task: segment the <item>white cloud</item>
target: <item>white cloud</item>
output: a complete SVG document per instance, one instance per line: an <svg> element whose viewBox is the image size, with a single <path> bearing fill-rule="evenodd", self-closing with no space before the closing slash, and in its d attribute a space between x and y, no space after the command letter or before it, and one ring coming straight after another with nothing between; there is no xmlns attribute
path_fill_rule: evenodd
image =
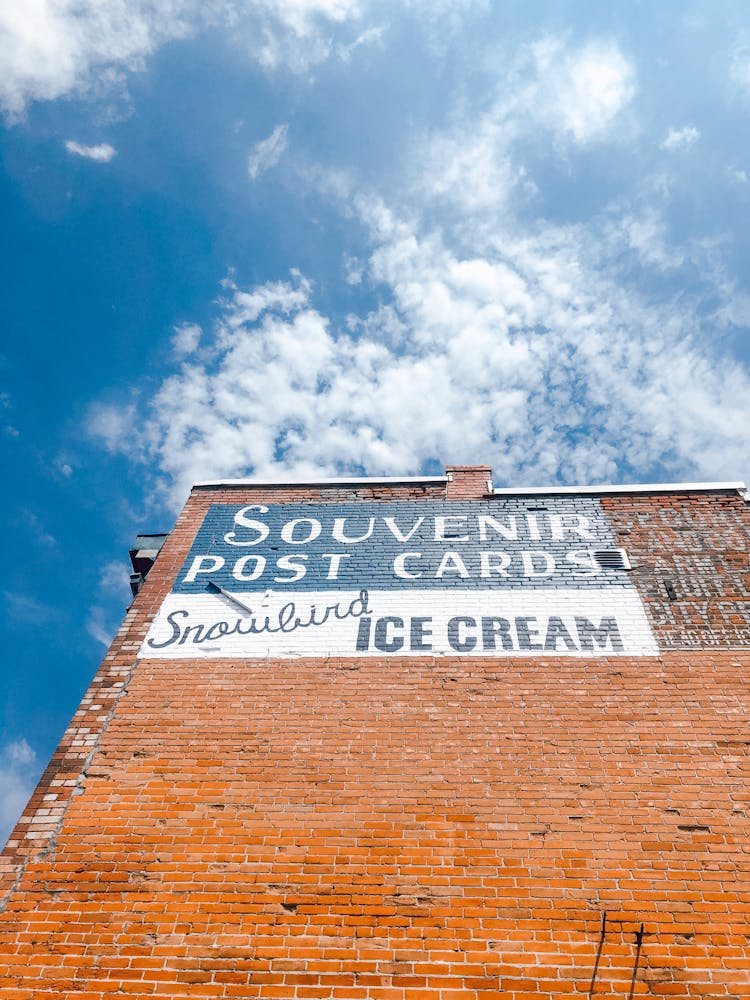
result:
<svg viewBox="0 0 750 1000"><path fill-rule="evenodd" d="M109 444L155 463L172 483L175 503L197 479L254 474L322 475L364 467L369 473L416 471L430 461L492 461L498 482L581 482L614 481L663 464L675 475L737 478L750 446L743 404L750 391L748 374L728 361L712 361L695 344L695 303L666 302L657 308L601 267L602 244L616 258L626 245L616 232L548 228L534 238L504 235L499 249L471 257L456 256L436 233L421 236L375 203L361 209L371 225L375 248L370 260L370 278L391 290L399 334L394 338L382 309L340 330L314 307L312 287L301 280L230 293L223 306L212 363L189 365L165 381L149 403L144 429L135 444L131 434Z"/></svg>
<svg viewBox="0 0 750 1000"><path fill-rule="evenodd" d="M64 0L27 0L23 3L0 4L0 101L7 112L19 114L30 100L54 98L89 87L95 74L114 66L129 70L142 69L145 59L164 41L184 36L190 32L194 6L177 0L116 0L103 4L95 0L82 0L76 3Z"/></svg>
<svg viewBox="0 0 750 1000"><path fill-rule="evenodd" d="M609 131L619 114L630 101L635 93L634 69L615 42L607 40L595 40L579 48L567 49L561 39L548 39L532 47L537 70L537 84L528 95L528 111L538 119L547 120L549 124L578 143L585 144L601 138Z"/></svg>
<svg viewBox="0 0 750 1000"><path fill-rule="evenodd" d="M233 39L250 57L270 69L282 65L301 71L330 53L329 27L359 17L359 0L251 0L239 6L231 0L108 0L27 0L0 4L0 108L13 117L22 114L30 100L51 100L71 93L93 91L119 80L123 72L143 71L149 57L164 43L192 35L215 24L231 27Z"/></svg>
<svg viewBox="0 0 750 1000"><path fill-rule="evenodd" d="M341 46L339 49L340 58L345 62L350 62L353 54L360 47L380 42L387 28L386 24L368 28L356 37L354 41L349 44Z"/></svg>
<svg viewBox="0 0 750 1000"><path fill-rule="evenodd" d="M495 215L533 200L539 191L516 150L524 140L546 138L551 151L565 159L569 149L607 140L620 141L628 130L622 123L621 118L635 91L635 70L613 41L598 39L576 48L561 38L548 37L515 53L501 53L494 90L497 95L479 115L469 115L464 107L455 113L456 125L422 138L419 149L413 157L413 196L431 199L444 213L447 206L469 215L471 230L488 211Z"/></svg>
<svg viewBox="0 0 750 1000"><path fill-rule="evenodd" d="M7 743L3 749L3 756L6 761L14 765L22 766L33 762L36 758L35 752L22 736L20 739Z"/></svg>
<svg viewBox="0 0 750 1000"><path fill-rule="evenodd" d="M248 173L251 179L255 180L263 173L278 163L287 147L287 138L288 126L280 123L267 138L258 142L253 148L248 159Z"/></svg>
<svg viewBox="0 0 750 1000"><path fill-rule="evenodd" d="M193 353L197 350L202 334L202 329L198 324L184 323L175 327L172 342L173 353L179 358L183 358Z"/></svg>
<svg viewBox="0 0 750 1000"><path fill-rule="evenodd" d="M52 605L45 604L30 595L14 591L6 591L2 594L8 615L14 625L32 624L38 627L42 624L52 622L60 619L61 615L60 609Z"/></svg>
<svg viewBox="0 0 750 1000"><path fill-rule="evenodd" d="M116 632L116 626L112 622L108 620L107 615L104 609L98 606L94 606L90 609L86 624L86 633L98 643L105 647L109 647Z"/></svg>
<svg viewBox="0 0 750 1000"><path fill-rule="evenodd" d="M612 225L619 229L621 239L636 253L641 264L648 268L656 268L662 271L674 271L685 263L685 256L680 249L670 245L666 224L661 211L653 205L649 205L638 212L623 211L615 216ZM609 232L610 240L618 238L614 232Z"/></svg>
<svg viewBox="0 0 750 1000"><path fill-rule="evenodd" d="M730 180L735 183L744 185L748 183L748 174L744 169L734 166L727 167L727 175Z"/></svg>
<svg viewBox="0 0 750 1000"><path fill-rule="evenodd" d="M363 190L344 171L308 172L306 179L366 228L368 247L343 260L343 280L357 283L365 302L376 289L378 305L365 314L326 315L317 307L313 284L302 275L244 290L227 281L215 329L203 338L201 356L190 359L138 404L139 422L132 424L129 407L99 406L92 414L91 429L109 446L156 470L161 485L178 504L193 481L224 476L321 475L364 469L371 474L416 471L431 462L490 461L498 481L583 483L660 478L736 478L744 472L750 437L744 409L750 386L747 369L721 354L720 338L737 316L735 293L706 247L673 245L664 216L665 195L659 178L650 178L636 207L623 201L577 224L521 223L517 205L535 197L535 183L521 159L526 138L548 137L552 151L567 160L576 147L633 134L624 113L635 91L635 70L614 42L599 39L577 47L547 38L498 70L496 88L478 110L458 106L445 130L417 138L403 158L411 167L408 179L385 197Z"/></svg>
<svg viewBox="0 0 750 1000"><path fill-rule="evenodd" d="M343 260L344 266L345 279L348 285L356 286L362 283L364 273L362 263L357 259L346 253Z"/></svg>
<svg viewBox="0 0 750 1000"><path fill-rule="evenodd" d="M670 128L665 138L661 144L661 148L670 152L682 151L690 148L700 139L701 133L695 126L689 125L679 129Z"/></svg>
<svg viewBox="0 0 750 1000"><path fill-rule="evenodd" d="M732 53L728 63L729 77L730 84L735 93L744 98L750 97L750 47L744 43L739 43Z"/></svg>
<svg viewBox="0 0 750 1000"><path fill-rule="evenodd" d="M36 754L25 738L20 737L4 744L0 749L0 848L4 845L32 792L38 778L39 764Z"/></svg>
<svg viewBox="0 0 750 1000"><path fill-rule="evenodd" d="M104 565L100 571L99 582L100 587L105 591L124 598L130 598L129 577L130 575L128 566L124 560L115 560Z"/></svg>
<svg viewBox="0 0 750 1000"><path fill-rule="evenodd" d="M71 140L65 141L65 148L69 153L98 162L109 162L116 155L116 151L114 147L107 143L90 146L83 145Z"/></svg>
<svg viewBox="0 0 750 1000"><path fill-rule="evenodd" d="M45 529L44 521L30 509L26 508L21 512L21 516L28 530L29 537L39 544L54 548L57 544L57 539Z"/></svg>
<svg viewBox="0 0 750 1000"><path fill-rule="evenodd" d="M135 424L136 418L136 410L134 404L118 405L109 405L102 403L97 403L91 409L88 416L88 425L90 432L104 442L107 447L114 448L126 436L130 433Z"/></svg>

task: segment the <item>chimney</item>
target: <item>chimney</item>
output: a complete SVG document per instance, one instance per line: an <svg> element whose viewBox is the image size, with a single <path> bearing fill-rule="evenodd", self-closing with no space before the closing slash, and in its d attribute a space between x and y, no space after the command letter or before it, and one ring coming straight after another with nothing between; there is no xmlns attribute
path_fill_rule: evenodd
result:
<svg viewBox="0 0 750 1000"><path fill-rule="evenodd" d="M479 465L471 466L458 465L454 466L446 466L446 473L449 478L447 496L449 500L468 499L480 499L490 494L492 490L492 470L490 465Z"/></svg>

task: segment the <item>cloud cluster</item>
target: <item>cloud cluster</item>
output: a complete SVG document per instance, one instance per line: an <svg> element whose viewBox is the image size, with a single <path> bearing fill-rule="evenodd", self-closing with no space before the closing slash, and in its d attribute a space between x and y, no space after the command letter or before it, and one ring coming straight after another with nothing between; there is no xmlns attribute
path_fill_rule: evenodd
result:
<svg viewBox="0 0 750 1000"><path fill-rule="evenodd" d="M480 213L503 211L510 202L525 201L536 194L536 186L516 152L516 146L527 137L544 138L563 153L567 147L582 148L607 140L618 140L626 129L621 120L635 92L635 70L620 49L612 40L593 40L578 46L566 45L562 38L547 37L507 55L507 63L494 82L496 94L486 110L474 115L461 114L456 125L426 137L415 168L414 194L443 206L449 205L469 218L473 225Z"/></svg>
<svg viewBox="0 0 750 1000"><path fill-rule="evenodd" d="M736 478L744 473L750 437L744 412L750 379L743 366L722 354L717 337L739 317L734 289L703 244L673 246L664 219L665 197L656 179L639 204L623 200L576 224L521 221L519 193L534 199L535 183L521 154L525 137L547 135L561 160L595 143L620 144L628 129L626 113L636 89L636 71L614 41L594 38L579 46L548 37L528 47L496 77L496 93L477 110L463 108L443 130L419 136L405 156L408 179L385 194L366 190L347 174L319 172L315 184L366 230L366 249L355 258L345 252L341 278L380 304L349 315L325 314L317 307L313 282L301 275L244 290L227 282L214 332L202 335L200 355L189 356L150 398L124 407L99 406L91 412L91 430L109 447L155 468L176 504L195 480L217 477L415 472L434 462L492 462L497 480L520 485L692 478ZM276 130L250 164L257 175L275 156L284 135ZM683 129L672 142L674 149L692 140Z"/></svg>
<svg viewBox="0 0 750 1000"><path fill-rule="evenodd" d="M642 477L645 470L662 470L671 477L735 477L745 458L750 441L743 415L750 379L730 362L712 361L695 345L693 309L671 302L655 307L604 270L595 256L612 234L548 229L533 239L506 236L500 249L474 258L456 256L435 234L422 237L379 206L369 206L375 247L370 260L370 278L391 290L390 304L338 328L315 308L311 285L302 278L245 291L230 286L215 333L211 359L187 364L165 381L149 403L147 418L138 435L120 433L119 413L100 409L91 425L116 450L136 450L168 476L176 504L195 480L224 476L321 475L339 472L400 473L418 470L433 459L454 462L492 461L498 481L516 483L588 483Z"/></svg>
<svg viewBox="0 0 750 1000"><path fill-rule="evenodd" d="M670 128L665 138L661 144L661 148L670 152L681 151L691 148L700 138L700 131L694 126L690 125L679 129Z"/></svg>
<svg viewBox="0 0 750 1000"><path fill-rule="evenodd" d="M631 64L614 41L595 40L578 48L568 49L561 39L546 39L532 48L537 70L534 77L536 84L526 96L528 112L543 120L546 115L550 126L570 136L575 142L585 144L601 138L610 128L617 117L635 93L634 71Z"/></svg>
<svg viewBox="0 0 750 1000"><path fill-rule="evenodd" d="M164 43L190 36L214 24L230 26L238 44L246 48L250 57L271 69L282 64L299 71L327 55L331 47L325 27L357 17L359 6L358 0L251 0L239 6L230 0L94 0L28 0L24 3L0 3L0 108L11 116L19 116L32 100L48 100L117 81L123 73L142 70L150 56Z"/></svg>

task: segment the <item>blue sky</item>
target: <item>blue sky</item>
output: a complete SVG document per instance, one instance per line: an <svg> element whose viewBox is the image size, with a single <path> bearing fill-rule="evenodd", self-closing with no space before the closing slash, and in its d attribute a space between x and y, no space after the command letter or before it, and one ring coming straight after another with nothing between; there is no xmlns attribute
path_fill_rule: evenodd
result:
<svg viewBox="0 0 750 1000"><path fill-rule="evenodd" d="M135 532L168 530L193 480L215 477L433 472L446 463L491 462L498 486L748 478L750 113L750 17L744 2L647 3L310 0L112 0L6 3L0 11L2 252L0 438L6 474L2 608L5 658L0 681L0 836L7 833L72 714L127 604L127 549Z"/></svg>

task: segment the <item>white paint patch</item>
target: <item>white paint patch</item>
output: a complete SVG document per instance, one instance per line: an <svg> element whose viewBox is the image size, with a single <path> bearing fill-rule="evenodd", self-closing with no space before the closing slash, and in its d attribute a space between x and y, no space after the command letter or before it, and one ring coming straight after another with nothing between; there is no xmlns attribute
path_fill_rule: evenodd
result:
<svg viewBox="0 0 750 1000"><path fill-rule="evenodd" d="M221 592L198 594L171 594L166 598L140 650L140 657L177 659L203 657L278 658L338 656L399 656L460 655L500 657L517 656L575 656L654 655L658 650L638 594L634 590L608 587L573 591L544 587L519 590L306 591L297 593Z"/></svg>

